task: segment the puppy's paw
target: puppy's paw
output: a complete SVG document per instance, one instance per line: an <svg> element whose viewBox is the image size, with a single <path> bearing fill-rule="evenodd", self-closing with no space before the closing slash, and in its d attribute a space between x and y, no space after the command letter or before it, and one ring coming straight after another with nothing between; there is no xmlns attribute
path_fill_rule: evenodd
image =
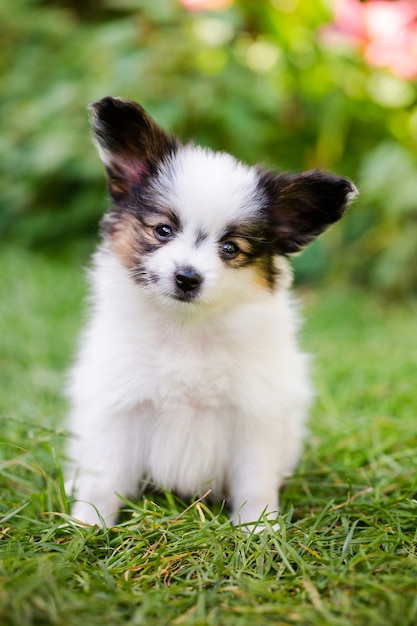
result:
<svg viewBox="0 0 417 626"><path fill-rule="evenodd" d="M238 527L246 534L260 534L265 532L272 533L280 532L281 526L277 519L279 514L278 511L270 511L266 509L259 514L259 512L251 517L250 510L246 511L238 511L232 518L232 524Z"/></svg>
<svg viewBox="0 0 417 626"><path fill-rule="evenodd" d="M114 526L116 519L116 515L108 515L104 518L96 507L92 503L81 501L76 501L72 508L71 513L72 518L84 525L97 526L101 527Z"/></svg>
<svg viewBox="0 0 417 626"><path fill-rule="evenodd" d="M247 535L256 534L254 535L263 534L272 535L280 532L281 526L279 522L262 518L255 522L249 523L237 524L240 529Z"/></svg>

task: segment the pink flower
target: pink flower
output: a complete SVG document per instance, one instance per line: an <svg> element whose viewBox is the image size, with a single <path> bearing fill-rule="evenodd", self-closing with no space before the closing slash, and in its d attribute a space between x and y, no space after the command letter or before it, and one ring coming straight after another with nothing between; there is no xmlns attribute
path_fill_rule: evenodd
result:
<svg viewBox="0 0 417 626"><path fill-rule="evenodd" d="M417 2L413 0L368 0L364 2L357 0L335 0L334 15L334 23L323 31L323 39L329 43L336 39L344 41L361 50L367 63L375 67L387 67L397 76L407 79L417 78Z"/></svg>
<svg viewBox="0 0 417 626"><path fill-rule="evenodd" d="M227 8L233 4L234 0L180 0L180 3L188 10L193 11L216 10L221 10Z"/></svg>

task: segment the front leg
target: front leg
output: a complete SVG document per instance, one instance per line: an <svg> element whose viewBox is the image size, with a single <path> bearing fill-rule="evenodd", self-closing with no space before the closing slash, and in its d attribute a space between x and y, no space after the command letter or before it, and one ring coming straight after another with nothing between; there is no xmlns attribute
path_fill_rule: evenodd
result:
<svg viewBox="0 0 417 626"><path fill-rule="evenodd" d="M279 510L279 492L283 479L281 467L279 446L271 445L271 442L254 439L241 443L236 451L229 482L229 487L232 510L232 520L235 525L255 524L263 513L271 520L276 520Z"/></svg>
<svg viewBox="0 0 417 626"><path fill-rule="evenodd" d="M119 508L121 504L120 499L117 495L121 490L117 489L116 485L109 484L105 484L102 478L95 480L83 475L77 481L74 489L70 481L67 487L67 491L75 500L71 508L71 514L76 520L86 524L103 526L103 521L106 526L113 526L116 522Z"/></svg>
<svg viewBox="0 0 417 626"><path fill-rule="evenodd" d="M115 524L121 504L120 496L131 497L137 493L139 483L143 475L143 450L140 450L138 434L132 426L132 421L118 414L111 419L103 419L82 425L82 420L74 420L77 427L70 442L68 454L70 461L67 474L66 489L68 496L75 500L71 510L72 516L78 520L86 523L102 525L102 519L108 527Z"/></svg>

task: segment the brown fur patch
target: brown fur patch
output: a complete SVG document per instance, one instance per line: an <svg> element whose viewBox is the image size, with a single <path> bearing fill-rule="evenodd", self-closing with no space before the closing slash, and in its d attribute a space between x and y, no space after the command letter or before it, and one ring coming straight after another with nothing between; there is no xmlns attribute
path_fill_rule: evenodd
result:
<svg viewBox="0 0 417 626"><path fill-rule="evenodd" d="M123 263L128 269L132 269L135 265L135 260L140 252L140 248L139 243L142 238L142 234L139 231L140 225L134 215L128 213L124 213L120 217L116 224L114 225L111 236L113 250L121 259Z"/></svg>
<svg viewBox="0 0 417 626"><path fill-rule="evenodd" d="M135 215L126 212L122 214L113 228L111 233L112 247L113 251L120 257L123 263L128 269L132 270L141 264L141 258L146 254L164 245L155 236L153 227L161 222L161 218L155 220L155 224L149 223L145 224L137 219Z"/></svg>
<svg viewBox="0 0 417 626"><path fill-rule="evenodd" d="M142 257L145 255L154 251L165 245L165 243L160 241L156 236L154 230L156 226L163 224L170 225L174 234L178 229L178 219L168 211L146 211L140 216L128 211L123 211L112 220L110 228L106 229L110 236L113 250L121 259L124 264L128 269L132 270L140 266Z"/></svg>
<svg viewBox="0 0 417 626"><path fill-rule="evenodd" d="M255 283L265 289L272 290L275 285L276 279L278 273L276 269L273 265L273 259L268 257L261 257L256 259L253 265L255 272Z"/></svg>

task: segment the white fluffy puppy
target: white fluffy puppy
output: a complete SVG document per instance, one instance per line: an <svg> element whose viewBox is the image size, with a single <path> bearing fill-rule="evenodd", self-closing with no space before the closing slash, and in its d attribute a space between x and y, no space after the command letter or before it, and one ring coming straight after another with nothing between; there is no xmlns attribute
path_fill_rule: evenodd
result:
<svg viewBox="0 0 417 626"><path fill-rule="evenodd" d="M235 523L255 522L264 511L272 517L278 510L278 494L285 477L293 471L301 453L307 415L312 396L305 356L298 350L296 338L297 318L289 292L291 274L286 257L303 247L339 218L356 191L350 180L315 171L294 175L266 171L240 163L229 155L181 143L163 131L137 103L118 98L106 98L92 105L94 130L99 153L106 169L112 207L102 222L103 240L95 256L91 276L93 298L90 317L71 376L69 392L71 402L68 489L75 499L72 515L83 522L114 524L121 502L119 496L133 497L146 482L175 491L182 496L195 496L210 488L213 494L228 501Z"/></svg>

